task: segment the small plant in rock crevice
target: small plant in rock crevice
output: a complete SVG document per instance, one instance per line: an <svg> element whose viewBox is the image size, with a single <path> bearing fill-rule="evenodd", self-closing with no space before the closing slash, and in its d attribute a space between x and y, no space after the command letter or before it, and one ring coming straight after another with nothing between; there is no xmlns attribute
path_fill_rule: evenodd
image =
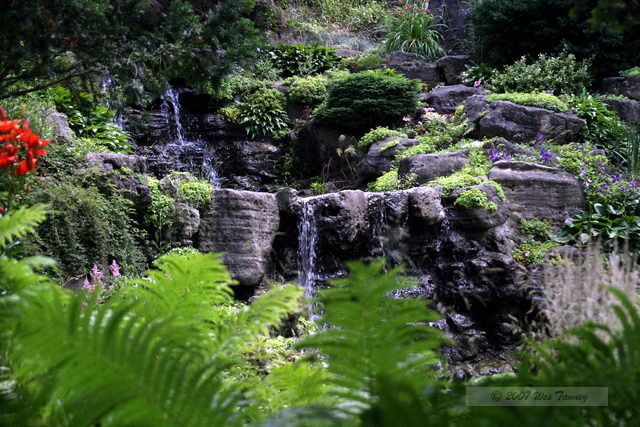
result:
<svg viewBox="0 0 640 427"><path fill-rule="evenodd" d="M455 200L454 205L458 206L462 208L467 209L479 208L479 207L487 209L490 212L494 212L498 209L496 203L489 201L488 197L486 193L480 189L476 188L472 188L462 192Z"/></svg>
<svg viewBox="0 0 640 427"><path fill-rule="evenodd" d="M247 135L253 138L260 136L269 136L280 137L285 135L289 130L287 126L289 119L285 109L285 99L283 94L274 89L261 89L256 92L246 97L239 107L240 113L238 119L240 123L244 125Z"/></svg>

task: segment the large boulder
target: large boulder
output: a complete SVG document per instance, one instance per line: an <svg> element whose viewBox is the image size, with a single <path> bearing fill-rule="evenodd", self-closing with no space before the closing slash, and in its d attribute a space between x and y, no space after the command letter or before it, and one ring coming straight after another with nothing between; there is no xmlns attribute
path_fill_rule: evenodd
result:
<svg viewBox="0 0 640 427"><path fill-rule="evenodd" d="M471 87L459 84L455 85L447 86L433 89L431 92L422 98L423 102L435 109L436 112L450 114L454 112L456 108L468 98L475 95L480 95L484 94L484 90L480 88Z"/></svg>
<svg viewBox="0 0 640 427"><path fill-rule="evenodd" d="M216 147L216 158L218 165L218 171L222 176L235 175L250 175L259 177L263 180L274 180L278 175L277 167L281 154L280 148L268 142L262 141L253 141L243 140L225 143L223 147L220 146Z"/></svg>
<svg viewBox="0 0 640 427"><path fill-rule="evenodd" d="M44 120L50 128L55 141L72 142L74 134L69 125L67 116L64 114L52 109L49 109L44 112L43 116Z"/></svg>
<svg viewBox="0 0 640 427"><path fill-rule="evenodd" d="M608 105L609 108L617 113L621 120L629 124L640 123L640 102L632 100L616 99L604 98L600 98L601 101Z"/></svg>
<svg viewBox="0 0 640 427"><path fill-rule="evenodd" d="M236 280L242 285L253 286L259 284L268 272L272 244L279 225L278 205L274 194L224 189L214 191L212 201L200 209L199 249L208 252L224 252L224 262Z"/></svg>
<svg viewBox="0 0 640 427"><path fill-rule="evenodd" d="M145 157L118 153L87 153L86 159L90 167L94 167L98 169L102 172L111 172L115 170L128 169L134 172L143 174L147 172L147 162Z"/></svg>
<svg viewBox="0 0 640 427"><path fill-rule="evenodd" d="M164 240L185 245L193 245L193 240L198 232L200 224L200 215L198 209L183 203L174 203L174 211L172 219L172 225L164 231L163 236Z"/></svg>
<svg viewBox="0 0 640 427"><path fill-rule="evenodd" d="M387 67L394 69L399 73L410 79L418 79L430 87L434 87L443 83L438 66L434 63L428 62L424 60L416 54L398 51L394 51L390 55Z"/></svg>
<svg viewBox="0 0 640 427"><path fill-rule="evenodd" d="M640 74L627 77L615 77L602 79L602 92L625 96L635 100L640 101Z"/></svg>
<svg viewBox="0 0 640 427"><path fill-rule="evenodd" d="M446 85L456 85L461 83L461 73L465 71L467 65L472 63L470 55L455 55L451 56L447 56L440 58L435 62Z"/></svg>
<svg viewBox="0 0 640 427"><path fill-rule="evenodd" d="M364 159L360 165L358 171L359 175L365 180L370 180L380 176L392 168L394 159L397 153L420 143L417 139L412 139L396 137L390 137L385 139L378 141L371 145ZM396 145L394 141L398 142Z"/></svg>
<svg viewBox="0 0 640 427"><path fill-rule="evenodd" d="M417 174L416 183L423 184L442 176L447 176L464 168L469 162L469 150L458 150L460 151L434 154L425 154L417 155L405 158L400 161L398 173L400 177L411 174Z"/></svg>
<svg viewBox="0 0 640 427"><path fill-rule="evenodd" d="M476 95L467 99L464 112L468 118L476 127L469 136L479 139L483 138L502 137L514 143L529 143L536 140L537 133L541 133L548 140L552 140L558 144L564 144L572 140L578 133L585 122L573 113L560 113L545 109L520 105L509 101L499 101L487 102L486 97L481 95Z"/></svg>
<svg viewBox="0 0 640 427"><path fill-rule="evenodd" d="M554 221L562 221L586 207L585 197L580 183L569 173L560 169L533 163L518 161L499 161L494 164L489 173L489 179L498 182L503 188L509 209L524 218L548 219Z"/></svg>
<svg viewBox="0 0 640 427"><path fill-rule="evenodd" d="M441 189L436 187L416 187L407 191L409 196L410 215L415 218L429 225L433 225L442 221L445 217L445 212L441 200Z"/></svg>
<svg viewBox="0 0 640 427"><path fill-rule="evenodd" d="M464 191L475 188L483 191L487 196L488 201L493 203L498 207L494 212L484 207L466 208L454 205L452 220L453 224L462 229L485 230L496 227L505 223L509 214L509 210L505 202L498 197L496 190L493 186L484 184L474 186L466 187L455 190L448 198L449 203L455 203L455 201Z"/></svg>

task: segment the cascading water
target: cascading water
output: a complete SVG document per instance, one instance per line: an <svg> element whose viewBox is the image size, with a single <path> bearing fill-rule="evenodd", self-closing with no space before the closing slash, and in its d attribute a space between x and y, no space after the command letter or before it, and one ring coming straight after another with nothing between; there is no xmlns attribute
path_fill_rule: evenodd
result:
<svg viewBox="0 0 640 427"><path fill-rule="evenodd" d="M172 135L173 139L165 146L164 155L177 162L176 169L189 171L198 173L207 178L214 188L221 188L221 181L215 167L215 160L213 152L204 141L200 139L187 137L182 120L182 109L179 101L180 91L171 87L162 97L161 110ZM194 156L195 152L201 154L201 156Z"/></svg>
<svg viewBox="0 0 640 427"><path fill-rule="evenodd" d="M105 105L108 109L116 111L114 114L113 119L117 127L121 130L125 130L125 123L124 116L110 101L111 90L115 87L115 81L112 76L108 75L104 79L102 85L103 91L107 94Z"/></svg>
<svg viewBox="0 0 640 427"><path fill-rule="evenodd" d="M317 252L317 226L314 205L311 200L305 200L303 207L303 213L298 226L298 261L299 275L298 279L299 285L303 288L306 298L312 298L316 291L315 286L316 278L315 267Z"/></svg>

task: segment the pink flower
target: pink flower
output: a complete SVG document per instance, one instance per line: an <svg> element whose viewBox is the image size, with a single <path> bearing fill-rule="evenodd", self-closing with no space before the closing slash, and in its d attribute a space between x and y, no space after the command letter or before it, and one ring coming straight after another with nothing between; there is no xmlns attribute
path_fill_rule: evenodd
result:
<svg viewBox="0 0 640 427"><path fill-rule="evenodd" d="M112 277L116 278L121 276L120 269L120 268L116 261L114 260L113 260L109 268L110 268L110 270Z"/></svg>
<svg viewBox="0 0 640 427"><path fill-rule="evenodd" d="M410 122L412 121L411 117L407 116L405 116L401 119L405 122Z"/></svg>
<svg viewBox="0 0 640 427"><path fill-rule="evenodd" d="M417 124L418 126L422 126L423 124L423 122L422 121L418 121Z"/></svg>
<svg viewBox="0 0 640 427"><path fill-rule="evenodd" d="M482 81L480 80L478 80L474 82L474 87L480 87L482 83Z"/></svg>
<svg viewBox="0 0 640 427"><path fill-rule="evenodd" d="M423 108L423 111L426 112L435 112L435 109L431 107L426 107L428 108Z"/></svg>

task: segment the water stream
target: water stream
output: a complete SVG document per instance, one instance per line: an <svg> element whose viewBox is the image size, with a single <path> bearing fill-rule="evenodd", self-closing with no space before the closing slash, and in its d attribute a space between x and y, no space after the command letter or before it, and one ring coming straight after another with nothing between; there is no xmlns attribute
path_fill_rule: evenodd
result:
<svg viewBox="0 0 640 427"><path fill-rule="evenodd" d="M315 295L316 269L317 245L317 226L314 209L314 205L311 200L305 200L303 207L303 214L298 225L298 263L299 275L298 279L299 285L303 288L306 298L309 299Z"/></svg>
<svg viewBox="0 0 640 427"><path fill-rule="evenodd" d="M186 133L182 120L182 108L179 100L180 92L178 89L170 88L162 97L161 111L166 120L166 124L170 131L172 139L165 147L163 155L170 156L177 162L176 169L181 170L185 169L196 174L202 176L208 180L214 188L221 188L221 180L215 168L215 159L213 151L205 142L198 138L189 137ZM195 153L200 153L202 157L192 155Z"/></svg>

